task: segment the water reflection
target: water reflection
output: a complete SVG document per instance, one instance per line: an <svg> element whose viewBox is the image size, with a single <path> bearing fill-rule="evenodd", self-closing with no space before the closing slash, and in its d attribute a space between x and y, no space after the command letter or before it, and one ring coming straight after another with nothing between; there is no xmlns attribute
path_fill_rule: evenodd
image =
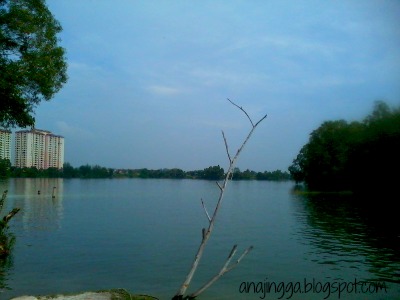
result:
<svg viewBox="0 0 400 300"><path fill-rule="evenodd" d="M9 223L10 227L6 234L10 243L18 239L18 233L21 227L23 231L51 231L59 228L63 214L63 179L35 178L37 179L9 179L0 181L0 195L6 190L9 190L0 216L0 219L14 208L20 208L20 210ZM11 253L6 257L0 258L0 294L6 290L9 290L8 281L9 275L13 268L13 248L11 244L10 249Z"/></svg>
<svg viewBox="0 0 400 300"><path fill-rule="evenodd" d="M13 259L12 255L7 256L9 257L4 258L0 258L0 295L3 290L9 289L9 287L7 283L7 279L9 271L12 268L13 264Z"/></svg>
<svg viewBox="0 0 400 300"><path fill-rule="evenodd" d="M369 199L357 199L351 196L327 195L295 195L295 202L299 220L303 225L299 229L303 238L300 242L312 245L312 251L308 253L306 259L328 266L332 270L350 277L340 279L348 279L352 276L365 276L364 280L374 280L400 284L400 234L393 211L379 204L371 205Z"/></svg>
<svg viewBox="0 0 400 300"><path fill-rule="evenodd" d="M9 210L15 207L21 208L18 218L22 218L23 229L27 231L33 230L37 231L38 230L49 231L54 230L60 227L60 221L63 215L63 195L64 183L62 178L43 178L25 179L12 179L0 182L0 191L9 189L4 211Z"/></svg>

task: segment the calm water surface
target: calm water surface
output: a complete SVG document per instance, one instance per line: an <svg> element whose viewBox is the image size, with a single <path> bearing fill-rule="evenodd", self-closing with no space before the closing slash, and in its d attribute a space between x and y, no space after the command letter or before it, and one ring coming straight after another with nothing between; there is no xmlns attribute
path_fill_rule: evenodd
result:
<svg viewBox="0 0 400 300"><path fill-rule="evenodd" d="M15 207L22 209L10 222L10 231L14 233L16 240L11 258L0 265L0 300L22 295L39 295L116 288L124 288L135 293L150 294L161 299L171 299L187 273L201 238L201 228L206 227L208 222L199 199L204 199L209 211L213 210L218 194L218 188L214 182L194 180L115 179L111 180L47 179L12 179L0 183L0 191L9 190L3 214ZM255 247L236 268L225 275L198 299L263 299L263 291L240 292L241 282L282 283L287 287L298 282L315 282L316 290L303 294L291 294L289 288L282 299L338 299L338 292L330 294L317 284L330 285L357 281L384 282L388 290L365 294L343 291L340 299L400 299L400 244L398 221L382 223L344 199L328 199L295 195L291 192L294 184L290 182L239 181L230 183L216 225L190 289L193 291L218 272L234 244L238 244L238 255L251 244ZM278 299L283 293L272 290L265 299ZM56 186L56 197L52 199L52 186Z"/></svg>

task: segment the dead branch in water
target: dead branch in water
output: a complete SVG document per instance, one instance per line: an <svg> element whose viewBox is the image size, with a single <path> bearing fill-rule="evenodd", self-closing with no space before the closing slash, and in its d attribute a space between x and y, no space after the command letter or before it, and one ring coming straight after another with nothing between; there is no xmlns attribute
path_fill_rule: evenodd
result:
<svg viewBox="0 0 400 300"><path fill-rule="evenodd" d="M252 127L246 138L237 151L233 159L230 154L228 144L224 133L222 130L222 134L229 163L229 167L224 179L222 185L217 182L217 184L220 190L218 201L211 218L202 199L201 201L209 222L208 229L202 228L202 237L201 242L190 270L181 286L175 295L171 300L182 300L198 266L204 251L205 247L214 227L215 220L222 203L223 197L229 180L232 179L233 171L235 163L245 145L248 141L256 128L267 116L262 117L258 122L254 123L246 111L235 103L229 99L227 99L230 103L242 111L250 121ZM232 249L225 263L220 272L208 281L202 288L188 296L184 299L194 299L224 274L232 270L253 247L251 246L245 250L236 262L230 265L231 260L235 254L237 246L235 245Z"/></svg>

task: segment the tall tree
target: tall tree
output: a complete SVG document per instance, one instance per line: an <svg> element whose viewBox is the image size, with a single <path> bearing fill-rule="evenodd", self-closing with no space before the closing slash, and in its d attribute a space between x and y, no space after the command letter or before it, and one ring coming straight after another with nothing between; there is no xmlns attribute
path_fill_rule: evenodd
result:
<svg viewBox="0 0 400 300"><path fill-rule="evenodd" d="M359 193L384 192L393 192L397 184L397 177L391 174L398 172L400 168L400 161L398 153L400 153L400 108L391 108L381 100L375 103L374 111L361 122L354 122L348 123L342 120L325 122L317 129L312 132L308 143L304 145L288 170L297 182L304 181L311 190L331 191L336 190L351 190Z"/></svg>
<svg viewBox="0 0 400 300"><path fill-rule="evenodd" d="M56 35L63 29L60 24L48 9L44 0L0 0L0 96L1 100L0 107L0 127L24 127L33 126L35 122L34 111L37 105L43 100L48 101L59 91L67 80L67 66L64 49L58 45L59 40Z"/></svg>

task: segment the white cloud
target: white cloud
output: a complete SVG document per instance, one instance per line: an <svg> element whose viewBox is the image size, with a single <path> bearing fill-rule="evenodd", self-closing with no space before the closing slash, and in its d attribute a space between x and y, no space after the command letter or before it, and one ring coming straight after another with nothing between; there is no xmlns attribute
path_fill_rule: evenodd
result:
<svg viewBox="0 0 400 300"><path fill-rule="evenodd" d="M281 51L287 51L299 53L305 53L310 54L310 52L317 53L321 55L330 56L334 54L344 52L344 48L335 44L330 43L328 40L316 42L316 41L305 38L296 37L292 36L260 36L262 35L249 38L242 38L238 39L230 46L224 49L223 51L231 52L232 51L241 51L245 49L253 49L261 48L272 49L277 48Z"/></svg>
<svg viewBox="0 0 400 300"><path fill-rule="evenodd" d="M219 68L196 68L189 72L191 76L195 77L196 81L199 81L203 84L208 86L231 85L236 87L246 85L254 85L260 83L264 83L269 78L264 74L260 73L248 72L242 71L244 72L226 70Z"/></svg>
<svg viewBox="0 0 400 300"><path fill-rule="evenodd" d="M76 137L82 139L89 139L94 137L94 134L88 130L73 126L72 126L68 124L64 121L57 121L56 123L57 129L57 133L64 136L65 137Z"/></svg>
<svg viewBox="0 0 400 300"><path fill-rule="evenodd" d="M184 92L183 89L181 89L173 87L158 85L152 85L148 87L147 86L147 90L154 94L164 96L170 96L180 94Z"/></svg>

